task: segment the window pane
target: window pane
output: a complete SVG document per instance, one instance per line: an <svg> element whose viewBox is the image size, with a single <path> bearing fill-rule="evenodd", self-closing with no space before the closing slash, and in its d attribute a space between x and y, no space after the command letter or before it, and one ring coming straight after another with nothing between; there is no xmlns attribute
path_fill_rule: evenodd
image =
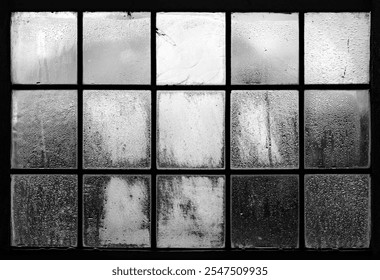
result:
<svg viewBox="0 0 380 280"><path fill-rule="evenodd" d="M150 84L151 79L150 72L150 13L105 13L84 13L83 24L83 55L84 83L89 84L95 83L100 84Z"/></svg>
<svg viewBox="0 0 380 280"><path fill-rule="evenodd" d="M12 168L75 168L77 159L77 101L76 91L54 90L39 90L37 91L13 91L12 110Z"/></svg>
<svg viewBox="0 0 380 280"><path fill-rule="evenodd" d="M151 123L151 97L149 91L84 91L84 119L84 168L150 168L150 145Z"/></svg>
<svg viewBox="0 0 380 280"><path fill-rule="evenodd" d="M232 13L231 67L232 75L231 80L232 84L298 84L299 48L298 14L251 13Z"/></svg>
<svg viewBox="0 0 380 280"><path fill-rule="evenodd" d="M307 13L305 16L305 82L309 84L324 84L322 83L335 84L369 83L370 38L370 13Z"/></svg>
<svg viewBox="0 0 380 280"><path fill-rule="evenodd" d="M298 176L275 176L232 176L232 247L246 248L265 247L288 248L294 248L298 247L298 209L299 205L298 198Z"/></svg>
<svg viewBox="0 0 380 280"><path fill-rule="evenodd" d="M157 47L157 84L184 84L188 85L195 84L225 84L225 15L221 13L157 13L157 29L156 33Z"/></svg>
<svg viewBox="0 0 380 280"><path fill-rule="evenodd" d="M73 175L12 175L12 246L49 247L72 247L77 245L77 177Z"/></svg>
<svg viewBox="0 0 380 280"><path fill-rule="evenodd" d="M306 247L311 248L368 248L370 241L370 180L369 175L307 175L305 179L305 237Z"/></svg>
<svg viewBox="0 0 380 280"><path fill-rule="evenodd" d="M76 83L77 79L77 19L76 14L65 12L54 13L42 12L34 13L22 12L12 14L11 35L11 53L12 75L12 82L21 84L59 84Z"/></svg>
<svg viewBox="0 0 380 280"><path fill-rule="evenodd" d="M157 246L161 248L220 248L224 247L224 242L225 200L224 195L225 181L223 176L158 176L157 183L158 192L157 201L158 228L157 229Z"/></svg>
<svg viewBox="0 0 380 280"><path fill-rule="evenodd" d="M298 168L298 163L298 91L233 91L231 101L231 162L232 168Z"/></svg>
<svg viewBox="0 0 380 280"><path fill-rule="evenodd" d="M210 91L162 91L158 93L158 114L157 118L158 150L158 157L157 162L159 168L224 168L224 131L225 101L224 92Z"/></svg>
<svg viewBox="0 0 380 280"><path fill-rule="evenodd" d="M365 167L369 167L369 141L370 115L369 94L367 90L333 91L314 91L305 91L305 166L311 168L334 168Z"/></svg>
<svg viewBox="0 0 380 280"><path fill-rule="evenodd" d="M146 176L130 176L103 175L99 176L84 176L84 245L91 247L150 247L150 177Z"/></svg>

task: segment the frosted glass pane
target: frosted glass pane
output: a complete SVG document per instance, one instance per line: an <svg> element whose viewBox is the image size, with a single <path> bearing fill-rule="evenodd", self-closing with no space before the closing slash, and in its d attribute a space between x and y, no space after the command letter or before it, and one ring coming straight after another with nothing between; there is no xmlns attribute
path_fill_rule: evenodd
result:
<svg viewBox="0 0 380 280"><path fill-rule="evenodd" d="M245 248L270 247L283 248L294 248L298 247L298 209L299 205L298 198L298 176L276 176L232 176L232 247Z"/></svg>
<svg viewBox="0 0 380 280"><path fill-rule="evenodd" d="M220 248L224 247L225 222L225 215L224 211L225 203L224 193L225 183L224 177L220 176L158 176L157 183L158 192L157 203L157 246L161 248Z"/></svg>
<svg viewBox="0 0 380 280"><path fill-rule="evenodd" d="M370 179L368 175L307 175L305 179L305 243L307 248L368 248L370 243L370 186Z"/></svg>
<svg viewBox="0 0 380 280"><path fill-rule="evenodd" d="M75 91L55 90L39 90L37 91L13 91L12 110L12 168L75 168L77 159L77 99Z"/></svg>
<svg viewBox="0 0 380 280"><path fill-rule="evenodd" d="M307 13L305 16L305 82L311 84L324 84L322 83L335 84L369 83L370 38L370 13Z"/></svg>
<svg viewBox="0 0 380 280"><path fill-rule="evenodd" d="M231 99L231 164L232 168L298 168L298 147L299 143L298 134L298 91L233 91Z"/></svg>
<svg viewBox="0 0 380 280"><path fill-rule="evenodd" d="M305 91L305 166L312 168L324 168L365 167L369 167L370 123L370 113L369 94L367 90L349 91L316 91Z"/></svg>
<svg viewBox="0 0 380 280"><path fill-rule="evenodd" d="M151 97L149 91L84 91L84 110L84 168L150 168L150 163L151 107Z"/></svg>
<svg viewBox="0 0 380 280"><path fill-rule="evenodd" d="M151 80L150 71L150 13L124 13L116 12L108 13L84 13L83 24L83 66L84 72L83 76L85 84L150 84Z"/></svg>
<svg viewBox="0 0 380 280"><path fill-rule="evenodd" d="M231 66L231 80L232 84L298 84L299 50L298 14L253 13L232 13Z"/></svg>
<svg viewBox="0 0 380 280"><path fill-rule="evenodd" d="M225 101L224 92L210 91L162 91L158 93L158 121L157 126L158 144L157 148L158 152L158 157L157 162L159 168L224 168L224 131Z"/></svg>
<svg viewBox="0 0 380 280"><path fill-rule="evenodd" d="M12 184L11 188L12 194L12 246L47 247L72 247L77 246L77 177L73 175L12 175Z"/></svg>
<svg viewBox="0 0 380 280"><path fill-rule="evenodd" d="M157 51L157 84L184 84L188 85L193 84L225 84L225 15L221 13L157 13L157 29L156 33Z"/></svg>
<svg viewBox="0 0 380 280"><path fill-rule="evenodd" d="M150 177L146 176L115 176L100 175L102 176L84 176L84 246L91 247L150 247Z"/></svg>
<svg viewBox="0 0 380 280"><path fill-rule="evenodd" d="M77 82L77 19L76 14L65 12L54 13L42 12L35 13L29 12L12 13L11 30L11 57L12 79L12 83L29 84L64 84Z"/></svg>

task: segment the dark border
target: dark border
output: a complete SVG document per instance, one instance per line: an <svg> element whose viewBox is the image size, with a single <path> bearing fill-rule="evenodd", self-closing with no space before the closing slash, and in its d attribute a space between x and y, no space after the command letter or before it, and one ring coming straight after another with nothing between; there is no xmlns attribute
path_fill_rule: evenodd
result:
<svg viewBox="0 0 380 280"><path fill-rule="evenodd" d="M211 0L207 2L199 0L191 1L121 1L93 2L33 0L9 0L1 3L0 50L0 87L4 98L0 105L1 116L0 130L1 128L0 178L2 183L0 187L0 224L6 226L0 226L0 258L5 259L379 259L380 243L380 191L376 187L380 180L380 153L379 149L380 133L378 129L380 122L380 3L376 0L338 0L333 2L329 0L312 0L307 2L300 0L285 1L279 0L231 0L225 1ZM11 108L10 53L10 16L12 11L78 11L78 27L81 23L83 11L149 11L153 12L174 11L226 12L226 86L156 86L155 81L156 64L155 59L155 36L151 36L151 72L152 84L147 86L119 85L82 85L82 70L78 72L78 85L13 85L13 89L78 89L78 170L31 170L12 169L13 174L41 173L80 174L97 174L102 173L123 174L132 172L134 174L151 174L152 202L156 196L156 174L218 174L226 176L226 214L230 212L230 167L229 136L230 111L226 111L226 170L157 170L153 163L151 169L126 171L120 170L83 170L81 160L82 102L82 94L84 89L132 89L151 90L152 98L152 130L151 161L155 164L155 142L156 126L155 119L156 105L155 100L157 90L179 90L183 89L226 90L226 109L230 101L230 90L257 89L293 89L299 91L300 151L303 151L303 92L307 89L370 89L371 107L371 167L367 169L317 170L307 170L307 174L322 173L371 173L371 183L372 237L370 249L356 250L308 250L303 247L304 239L303 218L300 219L300 248L292 250L255 249L247 250L231 250L229 229L230 219L226 217L226 249L193 250L173 249L166 250L156 249L155 238L152 238L152 249L88 249L82 247L82 217L79 218L78 239L78 248L63 249L17 248L10 248L10 152ZM242 86L231 86L230 75L230 32L231 12L299 12L300 34L299 58L300 62L300 85ZM303 24L305 12L371 12L371 70L370 85L303 85ZM300 152L300 170L235 170L233 174L299 174L300 190L300 218L303 214L304 189L303 185L305 170ZM83 68L80 49L82 49L81 28L78 28L78 70ZM152 236L155 236L156 226L155 204L152 204ZM82 175L78 179L78 198L82 200ZM156 31L153 23L150 30L153 35ZM82 211L81 203L79 203L78 214ZM152 24L155 20L156 16L152 12Z"/></svg>

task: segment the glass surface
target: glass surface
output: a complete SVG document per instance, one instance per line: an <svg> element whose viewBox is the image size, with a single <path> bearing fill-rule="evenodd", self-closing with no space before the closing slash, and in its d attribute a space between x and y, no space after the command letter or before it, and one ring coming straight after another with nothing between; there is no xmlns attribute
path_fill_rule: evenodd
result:
<svg viewBox="0 0 380 280"><path fill-rule="evenodd" d="M371 228L370 223L371 218L370 209L370 179L369 175L306 175L305 180L305 243L307 248L368 248L370 243L370 232Z"/></svg>
<svg viewBox="0 0 380 280"><path fill-rule="evenodd" d="M96 12L98 13L84 13L83 22L83 78L85 84L150 84L151 80L150 66L151 62L150 55L150 13Z"/></svg>
<svg viewBox="0 0 380 280"><path fill-rule="evenodd" d="M299 59L299 39L298 14L256 13L233 13L231 21L231 83L235 84L298 84Z"/></svg>
<svg viewBox="0 0 380 280"><path fill-rule="evenodd" d="M231 167L235 169L260 168L298 168L298 151L299 147L298 130L298 91L232 91L231 100Z"/></svg>
<svg viewBox="0 0 380 280"><path fill-rule="evenodd" d="M34 91L13 91L12 110L12 168L75 168L77 163L77 100L76 91L56 90L36 90Z"/></svg>
<svg viewBox="0 0 380 280"><path fill-rule="evenodd" d="M232 176L232 236L232 247L237 248L258 248L262 247L285 248L294 248L298 247L298 229L299 225L298 216L298 210L299 206L298 197L298 176L273 175L275 176Z"/></svg>
<svg viewBox="0 0 380 280"><path fill-rule="evenodd" d="M221 13L157 13L157 29L156 33L157 51L157 84L162 85L168 84L185 85L191 85L204 84L211 85L216 84L220 85L225 83L225 15Z"/></svg>
<svg viewBox="0 0 380 280"><path fill-rule="evenodd" d="M223 176L158 176L157 181L157 247L162 248L220 248L224 247L225 222L225 200L224 196L225 180Z"/></svg>
<svg viewBox="0 0 380 280"><path fill-rule="evenodd" d="M159 91L157 105L158 110L157 121L157 133L158 137L157 148L157 162L159 168L224 168L224 137L225 99L224 92L218 91Z"/></svg>
<svg viewBox="0 0 380 280"><path fill-rule="evenodd" d="M83 125L84 129L84 168L141 168L145 169L150 167L151 117L151 96L149 91L111 91L100 90L96 91L84 91Z"/></svg>
<svg viewBox="0 0 380 280"><path fill-rule="evenodd" d="M305 92L305 167L312 168L353 168L355 167L364 168L369 166L370 134L370 113L369 92L366 90L356 90L343 91L335 90L327 91L315 90Z"/></svg>
<svg viewBox="0 0 380 280"><path fill-rule="evenodd" d="M45 247L72 247L77 246L77 196L77 176L73 175L12 175L11 191L12 227L12 246Z"/></svg>
<svg viewBox="0 0 380 280"><path fill-rule="evenodd" d="M370 43L370 13L305 13L305 83L310 84L344 84L369 83Z"/></svg>
<svg viewBox="0 0 380 280"><path fill-rule="evenodd" d="M11 23L11 64L12 82L19 84L72 84L77 82L77 17L75 13L63 12L54 13L48 12L18 12L12 14Z"/></svg>
<svg viewBox="0 0 380 280"><path fill-rule="evenodd" d="M91 247L150 247L150 176L112 175L85 175L84 180L84 246Z"/></svg>

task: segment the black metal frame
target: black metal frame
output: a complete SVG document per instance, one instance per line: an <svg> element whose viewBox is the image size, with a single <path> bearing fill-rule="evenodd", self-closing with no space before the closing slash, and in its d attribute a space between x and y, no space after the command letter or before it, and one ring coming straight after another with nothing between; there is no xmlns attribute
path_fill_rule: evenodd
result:
<svg viewBox="0 0 380 280"><path fill-rule="evenodd" d="M120 1L120 3L77 3L71 0L55 3L45 0L36 0L32 2L25 0L14 0L0 5L1 15L1 74L0 86L3 97L0 106L1 119L0 128L1 145L0 162L1 167L0 208L0 221L1 255L8 259L76 259L80 258L93 259L179 259L302 259L379 259L380 243L380 191L376 188L380 178L376 173L380 171L380 133L376 128L380 123L380 4L377 0L367 1L354 0L348 1L340 0L333 3L328 0L312 1L305 3L300 0L295 0L285 3L280 0L271 1L229 0L224 3L214 0L207 3L200 1L183 2L173 1L160 1L153 3ZM150 90L152 99L151 170L82 169L83 91L89 89ZM297 90L299 95L299 169L251 170L230 170L230 94L232 90L254 90L256 89L280 90L282 89ZM211 170L164 170L156 168L156 96L158 90L225 90L225 169ZM304 91L309 89L369 89L371 101L371 167L364 169L304 169ZM49 89L70 89L78 91L78 140L77 169L10 169L11 127L11 90L27 90ZM216 86L156 86L156 12L168 12L170 11L224 12L226 28L226 85ZM226 247L222 249L156 249L156 175L166 175L197 174L224 175L226 179L225 198L226 228L225 235ZM151 225L152 247L148 249L102 249L84 248L82 242L82 218L83 174L151 174ZM230 219L231 176L243 174L294 174L299 176L299 248L290 250L260 249L239 250L231 248ZM304 174L371 174L371 197L372 237L369 249L341 250L309 250L304 247ZM83 64L82 57L83 11L144 11L151 12L151 85L83 85ZM10 246L10 174L78 174L78 247L66 249L52 248L19 248ZM78 83L74 85L12 85L10 78L10 14L17 11L74 11L78 13ZM231 16L232 12L299 12L299 84L291 85L231 85ZM371 12L371 63L370 84L328 85L304 85L304 16L305 12Z"/></svg>

